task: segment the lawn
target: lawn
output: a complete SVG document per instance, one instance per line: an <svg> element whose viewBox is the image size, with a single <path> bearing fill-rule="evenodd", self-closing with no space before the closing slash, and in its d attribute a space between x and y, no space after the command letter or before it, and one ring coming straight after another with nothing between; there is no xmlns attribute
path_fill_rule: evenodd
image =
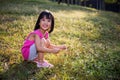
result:
<svg viewBox="0 0 120 80"><path fill-rule="evenodd" d="M49 0L0 0L0 79L3 80L120 80L120 14L118 13L102 11L91 8L73 5L67 6L68 5L63 3L59 5L58 6L57 2L53 2ZM29 32L33 31L35 24L39 14L42 10L46 10L46 9L51 11L53 14L55 18L55 27L54 31L50 34L50 39L52 43L57 45L64 44L68 47L68 49L59 53L56 55L47 53L44 57L55 66L51 69L47 68L37 68L35 63L23 61L23 59L21 53L21 47L25 38L28 34Z"/></svg>

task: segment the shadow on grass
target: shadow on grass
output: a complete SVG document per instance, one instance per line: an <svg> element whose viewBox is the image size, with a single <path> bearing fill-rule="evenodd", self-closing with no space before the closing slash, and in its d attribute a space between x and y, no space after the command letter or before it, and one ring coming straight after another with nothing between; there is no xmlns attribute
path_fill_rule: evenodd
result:
<svg viewBox="0 0 120 80"><path fill-rule="evenodd" d="M101 75L104 76L99 78L103 80L105 79L106 80L120 80L120 63L119 65L120 59L120 29L118 28L120 25L120 17L117 16L120 14L114 14L115 15L111 17L109 16L113 14L109 14L106 11L105 14L99 13L98 12L97 16L91 17L92 16L85 18L85 20L90 22L93 23L95 28L99 29L100 36L96 39L90 40L93 41L95 43L101 43L103 46L99 48L100 52L99 53L96 45L95 48L95 53L93 55L95 59L95 64L91 63L89 63L87 68L90 70L95 70L99 72L97 73ZM97 53L97 57L96 55Z"/></svg>
<svg viewBox="0 0 120 80"><path fill-rule="evenodd" d="M112 46L114 44L119 44L120 46L120 28L119 30L120 24L120 18L119 16L118 18L119 14L115 14L111 13L111 14L108 12L99 12L95 15L97 16L91 16L93 17L90 16L86 18L83 19L87 21L88 21L93 24L94 24L94 27L98 29L98 31L100 34L99 39L98 37L97 41L100 41L104 43L105 44L112 44L109 46ZM113 15L115 16L112 16ZM110 17L111 16L113 17Z"/></svg>
<svg viewBox="0 0 120 80"><path fill-rule="evenodd" d="M88 68L91 69L95 70L98 72L94 75L100 74L99 78L101 79L99 80L120 80L120 63L119 65L120 59L120 51L113 51L115 52L107 53L103 53L99 54L99 56L98 57L94 57L95 59L95 64L89 63L93 65L89 65Z"/></svg>
<svg viewBox="0 0 120 80"><path fill-rule="evenodd" d="M62 11L66 11L70 13L73 13L71 12L75 10L80 11L78 10L82 11L80 10L87 12L95 12L97 11L89 8L79 6L78 8L78 6L76 7L72 5L68 6L63 4L64 5L58 5L57 3L47 0L48 1L36 0L27 0L17 1L13 0L15 1L7 0L4 2L0 3L1 4L0 7L0 14L5 14L20 15L29 15L27 16L32 15L36 15L36 14L38 15L40 11L45 10L47 9L52 11L55 12ZM14 8L15 7L17 8Z"/></svg>
<svg viewBox="0 0 120 80"><path fill-rule="evenodd" d="M27 80L32 78L33 79L34 78L34 74L39 70L41 70L37 68L35 64L36 63L24 61L23 62L16 64L16 63L9 66L11 67L7 68L9 69L5 71L0 74L0 79L3 80Z"/></svg>

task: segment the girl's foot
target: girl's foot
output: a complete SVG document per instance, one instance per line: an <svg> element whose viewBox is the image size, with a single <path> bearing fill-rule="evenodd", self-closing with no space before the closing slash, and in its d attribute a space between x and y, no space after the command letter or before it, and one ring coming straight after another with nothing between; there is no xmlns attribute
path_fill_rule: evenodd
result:
<svg viewBox="0 0 120 80"><path fill-rule="evenodd" d="M38 63L39 62L38 58L35 58L33 61L33 62ZM48 61L44 59L45 62L49 62Z"/></svg>
<svg viewBox="0 0 120 80"><path fill-rule="evenodd" d="M36 64L40 61L37 59L36 59L32 61L36 63ZM44 62L49 62L46 60L44 60Z"/></svg>
<svg viewBox="0 0 120 80"><path fill-rule="evenodd" d="M54 66L46 61L42 62L44 63L37 62L37 67L41 68L40 67L50 68L54 67Z"/></svg>

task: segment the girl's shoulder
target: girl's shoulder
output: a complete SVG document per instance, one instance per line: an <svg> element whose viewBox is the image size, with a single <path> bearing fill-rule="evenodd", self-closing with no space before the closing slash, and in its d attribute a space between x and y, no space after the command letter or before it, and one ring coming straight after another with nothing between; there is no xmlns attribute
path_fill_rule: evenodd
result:
<svg viewBox="0 0 120 80"><path fill-rule="evenodd" d="M41 39L43 38L47 38L46 39L49 37L49 33L47 31L44 35L40 30L36 30L34 31L33 32L33 33L38 35Z"/></svg>

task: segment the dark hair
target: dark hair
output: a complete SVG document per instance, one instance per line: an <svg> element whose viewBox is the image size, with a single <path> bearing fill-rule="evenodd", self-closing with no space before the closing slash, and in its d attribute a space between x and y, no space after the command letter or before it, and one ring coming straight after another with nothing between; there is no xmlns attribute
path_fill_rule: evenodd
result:
<svg viewBox="0 0 120 80"><path fill-rule="evenodd" d="M35 30L39 29L40 27L39 22L40 24L40 19L42 19L45 15L47 19L51 19L52 20L51 27L49 33L51 33L54 29L54 17L49 11L45 10L46 11L42 11L39 16L34 29Z"/></svg>

